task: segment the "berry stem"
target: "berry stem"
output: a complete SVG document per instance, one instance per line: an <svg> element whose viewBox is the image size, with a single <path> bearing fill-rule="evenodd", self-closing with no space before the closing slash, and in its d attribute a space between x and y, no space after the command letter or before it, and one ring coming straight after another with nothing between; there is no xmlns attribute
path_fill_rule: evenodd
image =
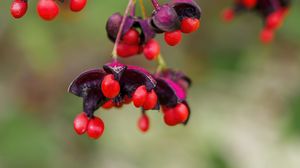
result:
<svg viewBox="0 0 300 168"><path fill-rule="evenodd" d="M142 17L145 18L147 17L145 6L143 0L139 0L140 7L141 9Z"/></svg>
<svg viewBox="0 0 300 168"><path fill-rule="evenodd" d="M162 55L160 53L159 56L157 58L158 66L156 70L157 72L161 72L163 70L167 68L167 65Z"/></svg>
<svg viewBox="0 0 300 168"><path fill-rule="evenodd" d="M118 31L117 37L113 48L112 55L113 59L116 60L117 60L117 48L121 38L122 33L125 23L126 19L131 8L134 1L135 0L129 0L128 4L125 10L122 21L120 27Z"/></svg>
<svg viewBox="0 0 300 168"><path fill-rule="evenodd" d="M136 0L133 0L132 6L131 7L130 16L134 17L135 16L136 6Z"/></svg>
<svg viewBox="0 0 300 168"><path fill-rule="evenodd" d="M158 0L151 0L152 4L156 11L157 10L161 7L160 6L158 2Z"/></svg>

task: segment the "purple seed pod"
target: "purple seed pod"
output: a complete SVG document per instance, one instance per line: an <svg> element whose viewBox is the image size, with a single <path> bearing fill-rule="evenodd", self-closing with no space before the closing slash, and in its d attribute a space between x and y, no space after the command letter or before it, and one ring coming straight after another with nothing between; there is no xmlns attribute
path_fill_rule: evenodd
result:
<svg viewBox="0 0 300 168"><path fill-rule="evenodd" d="M93 69L82 73L72 81L67 91L79 97L83 97L83 109L85 113L87 113L88 117L92 117L95 110L96 110L101 106L107 101L107 98L105 98L101 90L101 83L105 75L108 75L103 70L99 69Z"/></svg>
<svg viewBox="0 0 300 168"><path fill-rule="evenodd" d="M152 75L146 70L140 67L132 66L128 66L121 64L117 62L113 62L107 64L103 66L103 70L101 69L93 69L82 73L72 81L68 89L69 92L79 97L83 97L83 109L86 114L90 117L92 117L95 111L108 101L110 100L104 96L101 89L101 84L105 76L109 74L113 74L116 80L119 81L120 87L120 92L118 96L113 99L114 104L121 104L126 97L131 98L135 90L141 85L145 85L148 91L150 91L156 87L156 82Z"/></svg>
<svg viewBox="0 0 300 168"><path fill-rule="evenodd" d="M123 17L120 13L115 13L111 16L110 16L106 24L106 28L107 34L110 40L114 42L115 41L121 24ZM123 27L122 35L123 35L133 26L134 22L135 22L133 17L129 16L127 16L125 21L124 28Z"/></svg>
<svg viewBox="0 0 300 168"><path fill-rule="evenodd" d="M162 6L161 6L153 12L151 22L151 26L154 28L152 29L158 33L175 31L179 29L180 27L178 16L176 12L173 8L168 5L164 5Z"/></svg>
<svg viewBox="0 0 300 168"><path fill-rule="evenodd" d="M140 37L140 44L144 44L150 40L151 39L155 37L155 32L152 30L150 25L148 19L143 19L132 16L127 16L126 19L122 32L122 36L132 28L140 29L141 30ZM111 41L115 42L122 20L123 16L121 14L117 13L114 13L108 20L106 26L107 35Z"/></svg>
<svg viewBox="0 0 300 168"><path fill-rule="evenodd" d="M173 8L174 8L180 20L187 17L188 18L195 18L200 19L202 14L200 6L193 0L173 0L168 4Z"/></svg>
<svg viewBox="0 0 300 168"><path fill-rule="evenodd" d="M157 87L156 85L155 91L158 96L159 104L162 106L169 108L174 108L177 104L182 103L186 105L188 109L189 113L191 112L189 106L186 100L187 94L187 90L191 83L191 79L181 72L179 72L169 69L168 69L154 75L157 82ZM188 119L187 120L182 124L187 124L188 120L190 119ZM189 116L187 117L189 118L190 117L190 113Z"/></svg>
<svg viewBox="0 0 300 168"><path fill-rule="evenodd" d="M167 69L157 74L157 76L169 79L173 81L179 85L180 85L186 92L189 87L190 87L192 82L190 78L183 73L179 71L175 71L170 69Z"/></svg>

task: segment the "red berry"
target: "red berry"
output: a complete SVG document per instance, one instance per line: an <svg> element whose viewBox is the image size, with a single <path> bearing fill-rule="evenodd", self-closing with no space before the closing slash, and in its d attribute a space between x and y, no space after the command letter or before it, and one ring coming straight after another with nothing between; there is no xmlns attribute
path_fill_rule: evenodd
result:
<svg viewBox="0 0 300 168"><path fill-rule="evenodd" d="M118 81L113 78L115 77L111 74L107 75L106 75L103 80L101 84L101 88L104 96L111 99L115 97L119 94L120 90L120 85Z"/></svg>
<svg viewBox="0 0 300 168"><path fill-rule="evenodd" d="M186 105L182 103L180 103L176 105L177 106L173 108L175 109L173 109L176 115L176 120L180 123L184 122L188 119L189 113L189 111Z"/></svg>
<svg viewBox="0 0 300 168"><path fill-rule="evenodd" d="M12 3L10 10L11 11L11 15L15 18L20 18L25 15L28 7L27 1L23 0L14 0Z"/></svg>
<svg viewBox="0 0 300 168"><path fill-rule="evenodd" d="M139 87L135 90L135 91L132 97L133 103L137 108L143 106L143 105L145 102L148 94L145 86L143 85Z"/></svg>
<svg viewBox="0 0 300 168"><path fill-rule="evenodd" d="M143 105L144 110L148 110L152 109L156 106L157 102L157 98L158 99L156 94L154 90L151 90L147 95L146 99Z"/></svg>
<svg viewBox="0 0 300 168"><path fill-rule="evenodd" d="M49 21L53 19L58 15L59 11L59 9L58 5L53 1L55 0L39 0L38 4L37 5L37 9L39 16L45 20L48 20Z"/></svg>
<svg viewBox="0 0 300 168"><path fill-rule="evenodd" d="M126 44L122 42L118 44L117 47L117 55L121 57L127 58L128 57L133 56L138 54L140 50L140 46L138 45L132 45Z"/></svg>
<svg viewBox="0 0 300 168"><path fill-rule="evenodd" d="M177 30L178 31L169 32L165 32L164 37L165 40L167 44L171 46L175 46L175 45L179 44L182 38L182 36L181 31Z"/></svg>
<svg viewBox="0 0 300 168"><path fill-rule="evenodd" d="M200 25L200 20L196 18L184 18L181 22L181 31L184 33L190 33L194 32L199 29Z"/></svg>
<svg viewBox="0 0 300 168"><path fill-rule="evenodd" d="M229 22L233 20L235 16L235 13L232 9L228 8L229 9L225 9L222 14L222 17L225 22Z"/></svg>
<svg viewBox="0 0 300 168"><path fill-rule="evenodd" d="M265 44L269 43L273 40L274 32L271 30L266 28L264 29L263 29L260 35L260 38L261 42L265 43Z"/></svg>
<svg viewBox="0 0 300 168"><path fill-rule="evenodd" d="M102 105L102 108L107 109L109 109L113 107L114 105L113 100L110 100L108 101Z"/></svg>
<svg viewBox="0 0 300 168"><path fill-rule="evenodd" d="M143 132L147 132L149 128L150 123L149 125L149 119L147 115L145 114L144 114L139 118L138 123L138 128Z"/></svg>
<svg viewBox="0 0 300 168"><path fill-rule="evenodd" d="M98 138L103 134L104 130L104 125L103 121L99 118L97 117L95 117L91 119L88 124L87 133L90 138L98 139L96 138Z"/></svg>
<svg viewBox="0 0 300 168"><path fill-rule="evenodd" d="M81 135L85 133L87 129L89 121L88 117L87 116L83 111L81 114L80 112L80 114L75 117L77 118L75 118L73 123L74 129L75 130L77 134Z"/></svg>
<svg viewBox="0 0 300 168"><path fill-rule="evenodd" d="M178 121L176 117L176 114L175 114L173 109L169 108L169 109L164 111L164 121L167 125L172 126L174 126L178 124Z"/></svg>
<svg viewBox="0 0 300 168"><path fill-rule="evenodd" d="M136 29L132 28L130 30L126 32L123 36L122 41L123 42L130 45L136 45L138 44L140 39L139 36L140 36L138 31Z"/></svg>
<svg viewBox="0 0 300 168"><path fill-rule="evenodd" d="M269 29L275 29L279 27L281 23L283 15L281 12L274 12L268 16L266 20L266 27Z"/></svg>
<svg viewBox="0 0 300 168"><path fill-rule="evenodd" d="M242 1L244 6L249 9L253 8L253 6L254 8L257 3L257 0L244 0Z"/></svg>
<svg viewBox="0 0 300 168"><path fill-rule="evenodd" d="M88 0L70 0L70 9L75 12L81 11L85 6L87 1Z"/></svg>
<svg viewBox="0 0 300 168"><path fill-rule="evenodd" d="M150 40L145 44L143 52L145 57L149 60L153 60L157 58L159 56L160 52L160 46L158 42L153 39Z"/></svg>

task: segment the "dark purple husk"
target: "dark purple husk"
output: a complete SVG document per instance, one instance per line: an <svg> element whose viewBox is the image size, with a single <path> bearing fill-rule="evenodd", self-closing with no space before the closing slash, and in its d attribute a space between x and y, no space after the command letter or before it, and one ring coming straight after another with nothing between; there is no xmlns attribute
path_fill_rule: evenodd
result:
<svg viewBox="0 0 300 168"><path fill-rule="evenodd" d="M202 14L202 12L200 6L193 0L173 0L168 4L173 8L174 8L180 20L187 17L190 18L195 18L200 19Z"/></svg>
<svg viewBox="0 0 300 168"><path fill-rule="evenodd" d="M137 17L131 16L127 16L126 19L123 29L122 34L123 35L127 32L132 28L134 27L135 28L140 29L141 33L141 37L140 44L144 44L150 40L151 39L155 37L155 33L152 29L149 23L148 19L142 19ZM115 13L108 19L106 27L107 34L109 38L112 42L115 42L123 16L118 13Z"/></svg>
<svg viewBox="0 0 300 168"><path fill-rule="evenodd" d="M164 5L159 8L159 9L154 11L152 15L152 21L151 21L153 25L152 27L159 29L159 31L168 32L174 31L179 29L180 27L180 23L176 12L173 8L168 5Z"/></svg>
<svg viewBox="0 0 300 168"><path fill-rule="evenodd" d="M111 16L110 16L106 24L106 29L108 38L112 41L115 42L119 29L120 26L122 21L123 17L120 13L115 13ZM131 16L127 16L125 22L124 27L122 33L123 36L133 25L135 21L133 17Z"/></svg>
<svg viewBox="0 0 300 168"><path fill-rule="evenodd" d="M83 111L90 117L92 117L95 110L96 110L101 106L107 101L107 98L105 98L101 90L101 83L103 79L103 78L106 74L103 70L99 69L93 69L82 73L72 81L68 89L69 92L75 95L83 98Z"/></svg>

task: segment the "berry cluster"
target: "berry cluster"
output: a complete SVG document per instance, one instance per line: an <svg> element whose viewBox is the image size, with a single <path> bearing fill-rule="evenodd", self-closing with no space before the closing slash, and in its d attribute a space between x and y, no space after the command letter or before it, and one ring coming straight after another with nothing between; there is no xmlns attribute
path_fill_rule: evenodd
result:
<svg viewBox="0 0 300 168"><path fill-rule="evenodd" d="M89 137L93 138L97 138L101 136L104 129L104 125L101 119L94 116L94 112L99 108L108 109L115 107L120 108L125 104L129 104L132 102L136 108L141 108L142 114L138 122L138 126L143 133L149 129L149 119L146 113L147 110L157 110L162 109L164 116L164 120L167 125L173 126L181 123L186 124L190 114L190 110L186 100L186 92L191 83L190 79L182 73L168 69L162 71L154 74L151 74L146 70L140 67L134 66L127 66L117 62L113 62L104 65L103 69L94 69L86 71L77 77L71 84L69 88L69 92L75 95L83 98L83 109L84 113L79 114L74 121L74 129L79 134L88 133Z"/></svg>
<svg viewBox="0 0 300 168"><path fill-rule="evenodd" d="M168 44L175 45L181 40L181 32L188 33L195 31L199 28L201 12L200 7L192 0L173 0L169 3L160 6L156 0L152 0L155 10L150 18L135 16L136 0L130 0L124 14L115 13L108 19L106 27L108 38L115 43L113 51L113 60L104 65L102 69L98 68L84 72L74 79L70 85L68 91L73 94L83 99L83 112L78 115L74 121L74 130L80 135L86 132L90 138L98 139L103 133L104 129L104 123L100 118L95 116L95 111L100 108L105 109L120 108L124 105L133 103L134 107L141 109L141 115L138 121L138 127L142 132L146 132L149 128L150 122L147 112L150 110L161 110L165 124L172 126L180 124L187 124L190 116L190 109L186 100L187 96L187 91L191 84L191 79L181 72L167 68L164 60L160 52L160 45L153 39L157 33L165 33L165 39ZM150 73L147 70L137 66L125 65L117 61L118 56L125 58L143 53L148 60L158 59L158 67L156 73ZM140 4L143 10L144 8L143 4L141 0Z"/></svg>
<svg viewBox="0 0 300 168"><path fill-rule="evenodd" d="M136 8L134 3L130 9L130 15L123 16L118 13L113 14L107 21L106 29L108 36L111 41L116 42L118 31L121 26L122 19L124 21L124 27L121 33L121 38L118 44L117 52L118 56L123 57L130 57L139 54L143 53L145 57L149 60L154 60L159 56L160 52L160 46L158 42L154 40L156 34L164 33L164 37L165 41L168 45L173 46L179 44L182 38L182 33L191 33L199 29L200 25L201 10L197 3L192 0L173 0L167 4L159 5L158 0L152 0L152 3L155 9L154 10L151 17L140 17L135 15Z"/></svg>
<svg viewBox="0 0 300 168"><path fill-rule="evenodd" d="M58 15L59 11L59 7L57 3L55 2L56 0L39 0L37 6L37 11L40 17L45 20L49 21L52 20ZM28 6L28 1L30 0L13 0L12 3L10 10L13 17L17 19L22 17L26 14ZM85 7L87 0L69 0L69 6L71 11L76 12L80 11ZM65 0L58 0L56 1L60 1L62 3L66 3Z"/></svg>
<svg viewBox="0 0 300 168"><path fill-rule="evenodd" d="M262 17L264 22L264 26L260 34L260 40L264 43L268 43L272 41L274 37L274 31L280 27L289 9L290 4L290 0L236 0L233 8L229 8L224 10L223 15L223 19L226 21L231 21L234 17L236 13L240 13L246 11L253 11L257 13Z"/></svg>

